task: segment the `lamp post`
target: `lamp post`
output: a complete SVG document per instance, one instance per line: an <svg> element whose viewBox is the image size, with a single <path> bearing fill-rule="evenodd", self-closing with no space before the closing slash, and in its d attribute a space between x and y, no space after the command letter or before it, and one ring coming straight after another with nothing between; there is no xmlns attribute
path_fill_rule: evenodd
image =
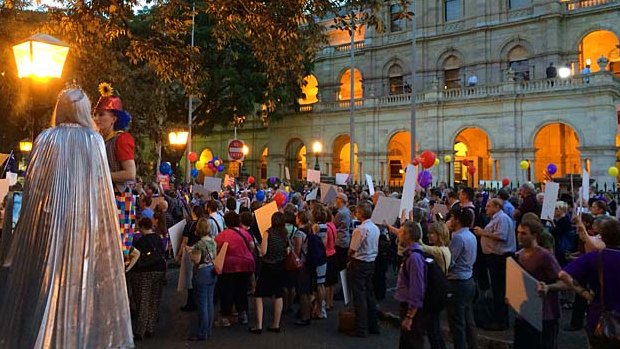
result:
<svg viewBox="0 0 620 349"><path fill-rule="evenodd" d="M315 156L315 163L314 170L320 171L320 167L318 159L319 159L319 156L322 151L322 145L319 141L315 141L312 146L312 150Z"/></svg>
<svg viewBox="0 0 620 349"><path fill-rule="evenodd" d="M189 131L174 131L169 133L169 141L170 145L174 148L177 153L182 153L186 146L188 141L189 135ZM176 168L178 169L181 156L177 156L179 161L175 161Z"/></svg>
<svg viewBox="0 0 620 349"><path fill-rule="evenodd" d="M62 73L69 50L69 46L61 41L53 37L46 34L35 34L24 40L12 46L14 56L17 68L17 76L20 78L28 78L30 82L37 81L45 82L53 78L60 78ZM34 140L36 135L36 118L33 112L32 118L33 120L31 139Z"/></svg>
<svg viewBox="0 0 620 349"><path fill-rule="evenodd" d="M23 164L25 168L27 168L29 163L30 153L32 149L33 144L30 140L26 139L19 142L19 147L21 154L22 152L23 160ZM17 166L20 167L22 166Z"/></svg>
<svg viewBox="0 0 620 349"><path fill-rule="evenodd" d="M249 153L249 148L245 143L242 148L243 158L243 159L241 162L240 177L245 178L247 177L247 170L245 166L245 160L247 156Z"/></svg>

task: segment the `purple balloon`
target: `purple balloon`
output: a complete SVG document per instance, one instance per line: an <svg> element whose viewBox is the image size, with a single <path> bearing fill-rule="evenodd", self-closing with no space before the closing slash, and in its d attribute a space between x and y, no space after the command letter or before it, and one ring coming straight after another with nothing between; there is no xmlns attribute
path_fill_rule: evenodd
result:
<svg viewBox="0 0 620 349"><path fill-rule="evenodd" d="M224 171L224 165L219 165L217 168L218 172L220 172Z"/></svg>
<svg viewBox="0 0 620 349"><path fill-rule="evenodd" d="M270 185L271 183L272 185L275 184L277 179L275 178L277 177L273 177L273 176L269 178Z"/></svg>
<svg viewBox="0 0 620 349"><path fill-rule="evenodd" d="M432 184L432 175L429 171L425 170L422 170L418 175L418 183L421 187L426 188Z"/></svg>
<svg viewBox="0 0 620 349"><path fill-rule="evenodd" d="M547 165L547 171L550 175L554 175L557 171L557 166L555 164L551 163Z"/></svg>

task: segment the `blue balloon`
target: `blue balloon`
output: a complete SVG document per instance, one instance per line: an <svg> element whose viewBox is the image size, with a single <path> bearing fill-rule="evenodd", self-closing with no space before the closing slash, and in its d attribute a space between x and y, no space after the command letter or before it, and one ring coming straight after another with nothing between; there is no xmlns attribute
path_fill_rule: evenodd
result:
<svg viewBox="0 0 620 349"><path fill-rule="evenodd" d="M166 174L170 171L171 167L169 163L165 162L163 162L162 164L161 162L159 169L161 174Z"/></svg>
<svg viewBox="0 0 620 349"><path fill-rule="evenodd" d="M256 194L256 199L261 202L265 200L265 192L262 190L258 190Z"/></svg>
<svg viewBox="0 0 620 349"><path fill-rule="evenodd" d="M197 177L199 173L199 171L195 168L194 167L191 171L191 176L193 177Z"/></svg>

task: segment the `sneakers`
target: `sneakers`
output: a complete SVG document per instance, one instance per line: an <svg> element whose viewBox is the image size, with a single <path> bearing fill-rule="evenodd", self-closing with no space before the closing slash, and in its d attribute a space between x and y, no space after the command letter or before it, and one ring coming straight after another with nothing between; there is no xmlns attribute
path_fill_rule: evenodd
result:
<svg viewBox="0 0 620 349"><path fill-rule="evenodd" d="M248 317L247 312L242 312L242 313L238 315L238 322L243 325L247 325L248 323Z"/></svg>
<svg viewBox="0 0 620 349"><path fill-rule="evenodd" d="M226 318L221 318L215 321L215 326L220 327L230 327L231 325L230 321Z"/></svg>
<svg viewBox="0 0 620 349"><path fill-rule="evenodd" d="M325 301L322 301L319 317L321 319L327 319L326 305Z"/></svg>

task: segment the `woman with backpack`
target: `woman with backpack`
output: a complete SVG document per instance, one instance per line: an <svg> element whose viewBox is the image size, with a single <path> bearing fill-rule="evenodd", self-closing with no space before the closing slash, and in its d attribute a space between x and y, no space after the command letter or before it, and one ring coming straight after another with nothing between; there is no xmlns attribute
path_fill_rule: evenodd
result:
<svg viewBox="0 0 620 349"><path fill-rule="evenodd" d="M191 247L200 240L196 233L197 221L204 216L204 210L202 206L193 206L191 216L186 222L181 243L178 250L175 260L179 263L184 263L181 254L185 249L186 246ZM186 304L180 310L190 312L195 310L196 308L194 293L194 288L187 288L187 297ZM190 273L189 277L192 277Z"/></svg>
<svg viewBox="0 0 620 349"><path fill-rule="evenodd" d="M328 231L326 210L323 205L315 204L312 211L315 223L312 227L312 234L308 236L309 242L308 258L307 259L308 264L316 267L316 281L315 300L312 313L313 319L327 319L325 296L325 287L327 272L327 263L326 248L328 237ZM334 248L333 254L336 253ZM320 238L320 242L316 238Z"/></svg>
<svg viewBox="0 0 620 349"><path fill-rule="evenodd" d="M299 271L297 275L296 291L299 297L300 307L300 314L299 318L294 325L302 326L306 326L310 324L311 314L311 299L313 279L315 272L307 263L308 243L308 236L311 230L309 215L306 211L296 213L296 223L298 228L295 232L293 238L293 245L295 253L300 257L304 265Z"/></svg>

